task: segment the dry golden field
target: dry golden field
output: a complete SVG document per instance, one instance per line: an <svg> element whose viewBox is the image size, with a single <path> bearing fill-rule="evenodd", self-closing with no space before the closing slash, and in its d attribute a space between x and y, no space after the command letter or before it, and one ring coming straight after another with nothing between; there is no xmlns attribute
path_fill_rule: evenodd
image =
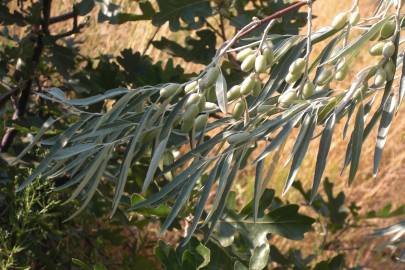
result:
<svg viewBox="0 0 405 270"><path fill-rule="evenodd" d="M405 158L405 109L403 105L394 120L384 152L379 174L377 178L372 178L372 162L376 135L375 132L370 136L362 151L361 166L353 186L349 187L347 183L347 171L340 175L341 168L349 136L342 140L342 123L336 131L328 164L328 168L325 174L334 182L337 187L336 191L344 190L348 197L349 202L353 201L362 207L363 212L381 208L391 201L395 207L405 203L405 168L404 164ZM83 50L84 54L95 56L101 53L118 54L123 48L130 48L143 52L147 47L148 39L154 34L155 28L147 22L127 23L120 26L106 24L98 25L92 20L90 27L79 36L86 44ZM350 261L360 263L366 266L366 269L397 269L390 259L388 255L382 255L373 251L379 242L366 236L372 230L352 230L345 232L341 237L342 246L351 254ZM318 17L314 21L315 27L329 25L335 13L349 9L352 4L352 0L317 0L314 6L314 14ZM306 158L298 178L302 180L306 188L309 188L312 180L316 156L317 145L315 143ZM253 169L241 173L236 189L245 194L252 194ZM271 181L270 186L280 192L286 173L286 169L280 169L275 178ZM145 52L155 60L165 60L169 56L150 46ZM170 32L166 25L160 29L155 38L159 39L164 36L176 39L176 34ZM360 0L362 15L367 14L371 11L373 0ZM359 54L355 65L362 66L367 65L371 58L368 54ZM174 61L188 70L199 71L203 66L182 63L178 60ZM68 10L72 0L64 0L55 12L59 13ZM303 202L295 191L291 191L287 196L290 201ZM396 220L379 220L374 222L370 220L371 224L382 226L392 223ZM136 3L126 8L132 11L136 11ZM284 246L292 245L291 242L280 240ZM305 248L311 248L309 241L303 244ZM321 45L315 48L315 53L321 49ZM343 88L349 84L344 83L338 86ZM246 200L249 195L245 195L241 200ZM397 91L399 85L395 85ZM315 236L309 236L310 240Z"/></svg>

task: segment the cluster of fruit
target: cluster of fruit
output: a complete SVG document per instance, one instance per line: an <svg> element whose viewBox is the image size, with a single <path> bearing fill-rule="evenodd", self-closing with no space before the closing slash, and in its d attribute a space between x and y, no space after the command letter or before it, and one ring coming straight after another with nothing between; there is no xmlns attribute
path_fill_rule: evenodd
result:
<svg viewBox="0 0 405 270"><path fill-rule="evenodd" d="M187 84L184 88L179 84L171 84L161 89L160 94L161 98L169 98L184 90L185 94L189 95L184 107L184 111L179 122L182 132L186 133L193 129L198 132L204 129L208 120L208 113L218 108L216 101L216 85L221 73L219 66L209 68L202 77ZM269 40L260 44L258 48L249 47L241 50L237 53L236 58L240 63L240 69L248 74L241 83L230 88L226 93L226 102L233 106L230 112L235 120L241 119L246 112L247 108L246 97L250 95L255 97L259 96L262 90L262 83L259 75L267 72L275 62L273 45ZM287 91L281 94L277 103L283 108L304 99L309 99L315 95L329 89L332 80L342 81L346 78L349 68L349 61L344 57L333 63L323 66L313 81L308 77L306 57L296 59L290 66L284 81L290 86ZM396 49L394 44L391 40L385 41L393 36L396 26L394 20L389 20L382 27L379 33L373 38L381 40L370 48L370 55L384 57L371 71L368 79L374 76L374 86L381 87L385 82L393 79L395 72L395 64L391 61ZM337 31L347 26L354 26L359 22L360 16L358 6L349 12L340 13L333 19L331 27ZM368 84L365 80L362 90L368 89Z"/></svg>

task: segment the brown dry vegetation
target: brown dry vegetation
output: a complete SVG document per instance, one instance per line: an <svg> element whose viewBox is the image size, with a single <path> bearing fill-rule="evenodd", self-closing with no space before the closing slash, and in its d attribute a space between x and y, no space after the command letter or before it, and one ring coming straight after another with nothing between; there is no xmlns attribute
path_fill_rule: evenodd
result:
<svg viewBox="0 0 405 270"><path fill-rule="evenodd" d="M329 158L328 167L325 173L335 184L336 192L342 190L346 193L349 202L353 201L362 207L362 212L379 209L391 201L395 207L405 203L405 186L403 182L405 177L405 143L404 139L405 117L405 109L403 105L394 120L384 152L379 174L377 178L372 178L372 164L376 134L372 133L363 148L360 168L353 186L348 188L347 181L347 171L340 176L340 172L350 133L346 138L342 139L342 123L336 131ZM90 21L90 29L86 29L79 37L85 42L82 53L95 56L101 53L118 54L123 48L130 48L142 52L147 48L146 53L155 60L165 60L169 56L151 47L147 47L148 40L152 37L156 29L147 22L128 23L121 25L110 25L106 23L99 25L94 21ZM366 237L371 230L353 230L348 231L341 236L342 245L349 250L354 249L350 253L350 261L366 265L370 269L397 269L388 256L380 255L373 251L379 242ZM314 13L317 17L314 22L315 28L330 24L334 14L339 11L348 10L351 6L352 0L318 0L314 5ZM305 187L309 188L312 181L314 167L316 160L317 143L314 143L304 162L303 168L299 171L299 176ZM250 198L252 191L253 169L241 173L236 188L242 195L241 200L245 201ZM288 169L282 167L270 183L270 187L275 188L279 194ZM359 54L356 60L356 66L367 66L374 60L367 54ZM155 40L163 36L174 39L178 34L169 32L167 24L158 31ZM362 15L369 13L372 8L372 0L360 1ZM203 66L183 63L177 60L187 71L199 71ZM291 191L287 196L290 201L304 203L295 191ZM72 1L66 0L58 7L58 12L68 9ZM371 223L378 226L383 226L394 221L379 220ZM126 7L129 11L136 12L136 3ZM290 241L280 240L282 245L286 246L291 245ZM304 246L311 249L313 243L308 241ZM315 47L315 53L322 49L322 45ZM343 89L349 83L345 83L339 86ZM92 20L97 19L94 15Z"/></svg>

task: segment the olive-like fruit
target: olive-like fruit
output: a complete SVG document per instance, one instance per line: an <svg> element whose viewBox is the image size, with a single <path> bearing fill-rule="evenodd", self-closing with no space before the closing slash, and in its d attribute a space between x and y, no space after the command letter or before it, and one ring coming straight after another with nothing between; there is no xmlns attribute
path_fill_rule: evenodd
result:
<svg viewBox="0 0 405 270"><path fill-rule="evenodd" d="M377 43L370 48L369 51L370 55L375 56L377 56L382 55L384 46L386 44L383 42L379 42Z"/></svg>
<svg viewBox="0 0 405 270"><path fill-rule="evenodd" d="M262 73L266 71L267 67L267 61L265 56L261 54L256 57L255 64L255 71L258 73Z"/></svg>
<svg viewBox="0 0 405 270"><path fill-rule="evenodd" d="M250 72L248 71L252 70L255 65L256 56L254 55L250 55L246 57L241 64L241 70L245 72Z"/></svg>
<svg viewBox="0 0 405 270"><path fill-rule="evenodd" d="M289 69L289 73L297 75L301 75L303 73L305 66L306 63L304 58L298 58L290 65Z"/></svg>
<svg viewBox="0 0 405 270"><path fill-rule="evenodd" d="M380 87L383 86L386 81L387 77L387 75L384 69L383 68L379 68L376 73L374 83L376 87Z"/></svg>
<svg viewBox="0 0 405 270"><path fill-rule="evenodd" d="M248 95L252 91L255 84L255 76L256 75L252 74L248 76L247 76L242 83L240 89L240 93L243 95Z"/></svg>
<svg viewBox="0 0 405 270"><path fill-rule="evenodd" d="M347 12L343 12L336 15L332 22L332 28L335 30L339 30L343 28L346 24L348 21L348 14Z"/></svg>
<svg viewBox="0 0 405 270"><path fill-rule="evenodd" d="M294 84L301 76L302 75L298 74L288 73L285 79L288 84Z"/></svg>
<svg viewBox="0 0 405 270"><path fill-rule="evenodd" d="M296 91L292 90L291 91L283 92L285 93L281 94L278 100L278 101L281 105L285 107L286 106L290 105L294 103L298 100L298 96Z"/></svg>
<svg viewBox="0 0 405 270"><path fill-rule="evenodd" d="M165 87L160 90L160 96L164 98L167 98L172 96L176 94L180 89L180 85L178 84L169 84L169 85Z"/></svg>
<svg viewBox="0 0 405 270"><path fill-rule="evenodd" d="M395 52L395 48L396 50L394 43L392 41L388 41L390 42L385 43L383 48L382 53L385 58L389 58L393 56Z"/></svg>
<svg viewBox="0 0 405 270"><path fill-rule="evenodd" d="M200 85L201 85L203 89L207 88L215 83L220 73L220 68L217 66L216 66L208 69L206 73L202 79Z"/></svg>
<svg viewBox="0 0 405 270"><path fill-rule="evenodd" d="M246 48L242 50L237 53L236 58L238 61L242 61L246 59L249 55L251 55L255 53L251 48Z"/></svg>
<svg viewBox="0 0 405 270"><path fill-rule="evenodd" d="M396 25L394 21L387 21L382 27L380 31L380 38L382 39L386 39L390 37L394 34L396 27Z"/></svg>
<svg viewBox="0 0 405 270"><path fill-rule="evenodd" d="M227 97L228 101L232 101L242 96L240 91L241 87L240 85L236 85L232 87L227 93Z"/></svg>
<svg viewBox="0 0 405 270"><path fill-rule="evenodd" d="M191 82L186 85L184 89L186 93L196 92L195 91L197 90L198 82L196 79L195 81Z"/></svg>
<svg viewBox="0 0 405 270"><path fill-rule="evenodd" d="M194 122L194 126L196 131L200 131L204 129L207 123L208 119L208 114L201 114L196 118Z"/></svg>
<svg viewBox="0 0 405 270"><path fill-rule="evenodd" d="M304 85L302 93L304 98L308 98L314 95L315 91L315 86L313 82L311 81L306 81Z"/></svg>
<svg viewBox="0 0 405 270"><path fill-rule="evenodd" d="M384 69L386 73L387 81L392 81L394 79L396 70L396 67L392 60L390 60L384 65Z"/></svg>
<svg viewBox="0 0 405 270"><path fill-rule="evenodd" d="M186 110L183 115L183 120L185 121L190 120L194 120L197 115L198 115L200 111L198 105L196 104L191 104Z"/></svg>
<svg viewBox="0 0 405 270"><path fill-rule="evenodd" d="M238 120L239 119L242 117L246 109L246 107L245 102L241 100L236 103L233 109L233 110L232 114L234 118Z"/></svg>
<svg viewBox="0 0 405 270"><path fill-rule="evenodd" d="M190 95L187 100L185 104L186 109L187 108L191 105L193 104L197 104L199 103L201 98L200 94L196 93L194 93Z"/></svg>
<svg viewBox="0 0 405 270"><path fill-rule="evenodd" d="M262 90L262 88L261 81L258 79L256 79L254 85L253 89L252 96L257 97L259 96Z"/></svg>

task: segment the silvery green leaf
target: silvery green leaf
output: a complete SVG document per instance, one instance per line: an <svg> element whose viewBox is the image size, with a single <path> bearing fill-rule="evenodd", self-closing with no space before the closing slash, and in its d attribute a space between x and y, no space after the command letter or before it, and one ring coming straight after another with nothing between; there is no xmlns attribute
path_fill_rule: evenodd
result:
<svg viewBox="0 0 405 270"><path fill-rule="evenodd" d="M218 169L223 165L222 161L225 159L220 159L216 164L212 170L210 171L209 176L207 180L204 184L203 190L201 192L201 196L196 206L193 221L191 225L190 225L188 229L186 238L182 241L182 246L186 245L191 238L198 225L198 223L203 213L205 205L207 203L210 191L214 183L217 178Z"/></svg>
<svg viewBox="0 0 405 270"><path fill-rule="evenodd" d="M84 173L85 173L83 179L81 179L80 183L72 193L70 197L65 203L65 204L72 201L73 200L80 194L90 181L96 177L100 172L99 168L103 162L106 162L109 158L110 151L112 147L112 145L107 145L109 146L104 147L101 151L93 161L89 167Z"/></svg>
<svg viewBox="0 0 405 270"><path fill-rule="evenodd" d="M172 223L190 196L192 190L206 167L207 166L204 166L198 170L193 174L190 176L189 180L185 183L184 184L179 193L174 204L170 213L162 225L161 228L160 232L162 233L166 231Z"/></svg>
<svg viewBox="0 0 405 270"><path fill-rule="evenodd" d="M152 110L148 109L146 113L142 117L140 121L139 125L134 132L131 140L126 152L125 158L121 167L119 176L117 184L115 188L115 194L113 200L113 206L111 216L113 216L117 208L123 193L128 175L128 171L132 162L133 158L136 153L135 149L138 143L138 141L145 127L150 115Z"/></svg>
<svg viewBox="0 0 405 270"><path fill-rule="evenodd" d="M220 71L219 75L216 81L215 88L216 98L217 96L218 105L222 112L226 114L228 110L227 90L227 85L226 80L222 73L222 71Z"/></svg>
<svg viewBox="0 0 405 270"><path fill-rule="evenodd" d="M96 143L82 143L84 144L80 144L74 145L70 147L60 149L53 157L54 160L60 160L70 158L76 155L81 154L84 152L90 151L98 146Z"/></svg>
<svg viewBox="0 0 405 270"><path fill-rule="evenodd" d="M223 162L219 176L219 182L217 190L215 194L214 202L212 203L212 207L204 222L204 224L208 223L214 213L219 206L219 204L222 198L229 179L229 171L233 160L234 154L234 152L230 152L226 157Z"/></svg>
<svg viewBox="0 0 405 270"><path fill-rule="evenodd" d="M262 177L264 165L264 159L258 162L256 166L255 182L254 189L254 205L253 209L254 213L253 212L254 220L255 222L257 219L258 212L260 200L260 198L262 194Z"/></svg>
<svg viewBox="0 0 405 270"><path fill-rule="evenodd" d="M311 197L310 202L312 203L317 193L320 183L322 179L323 173L326 166L327 159L329 152L332 140L333 133L336 122L336 114L332 114L327 121L320 140L319 149L316 163L315 172L311 193Z"/></svg>
<svg viewBox="0 0 405 270"><path fill-rule="evenodd" d="M160 160L163 154L166 149L167 141L168 143L169 136L166 137L166 138L161 141L155 150L152 157L142 188L142 192L145 192L149 186L152 181L154 176Z"/></svg>
<svg viewBox="0 0 405 270"><path fill-rule="evenodd" d="M37 144L41 138L45 133L45 132L58 120L51 117L49 119L44 122L42 126L38 132L28 146L17 156L13 162L14 163L22 158L25 154L31 150L33 146Z"/></svg>
<svg viewBox="0 0 405 270"><path fill-rule="evenodd" d="M107 156L104 157L102 162L97 169L97 170L92 180L92 182L86 191L86 195L85 193L86 198L85 200L80 207L80 208L75 211L70 217L63 221L65 222L72 219L73 218L79 214L88 204L94 195L96 191L101 178L105 171L108 163L110 154L112 149L112 148L111 144L110 146L106 147L106 152L101 152Z"/></svg>
<svg viewBox="0 0 405 270"><path fill-rule="evenodd" d="M352 151L352 155L350 171L349 176L349 184L351 184L352 183L357 172L357 169L359 164L362 147L363 142L364 124L364 108L363 104L360 104L360 105L357 112L354 130L353 133L353 142L351 146Z"/></svg>
<svg viewBox="0 0 405 270"><path fill-rule="evenodd" d="M375 145L374 164L374 168L373 173L375 177L377 174L380 161L384 146L386 142L390 126L391 125L396 106L397 106L397 101L395 96L390 96L387 101L384 107L382 115L378 132L376 146Z"/></svg>
<svg viewBox="0 0 405 270"><path fill-rule="evenodd" d="M298 172L299 167L300 167L303 160L307 151L316 127L317 117L317 113L316 113L311 116L309 116L310 118L310 122L308 126L304 131L305 131L305 135L303 135L302 141L297 141L296 144L299 143L299 146L295 147L295 144L294 146L297 150L298 151L294 154L292 162L291 167L287 180L283 189L283 194L284 196L293 183Z"/></svg>
<svg viewBox="0 0 405 270"><path fill-rule="evenodd" d="M177 188L187 180L189 176L195 172L207 163L207 161L203 160L195 160L194 162L179 174L171 181L160 189L159 192L153 194L146 199L146 200L139 202L130 208L129 210L134 210L139 209L145 207L151 207L152 205L160 200Z"/></svg>
<svg viewBox="0 0 405 270"><path fill-rule="evenodd" d="M343 57L358 50L367 42L371 39L379 32L381 28L387 20L389 18L386 18L381 20L375 24L365 33L357 38L357 39L347 46L343 48L327 61L326 64L334 62L334 61Z"/></svg>

